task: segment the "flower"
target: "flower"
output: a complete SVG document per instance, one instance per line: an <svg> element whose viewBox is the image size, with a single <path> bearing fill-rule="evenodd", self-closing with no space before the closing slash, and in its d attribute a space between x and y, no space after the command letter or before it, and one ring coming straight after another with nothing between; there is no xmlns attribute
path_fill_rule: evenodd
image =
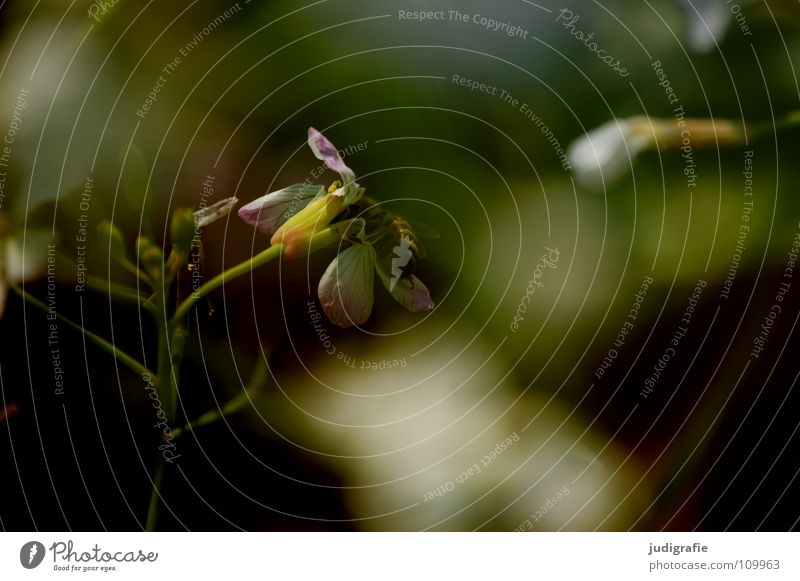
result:
<svg viewBox="0 0 800 581"><path fill-rule="evenodd" d="M351 221L350 230L357 230L353 236L344 235L344 239L352 243L350 247L340 252L327 268L318 285L318 294L323 310L332 322L341 327L363 324L370 316L373 304L373 283L376 270L383 284L397 302L411 312L429 311L435 307L428 289L412 272L418 247L415 235L405 221L382 209L368 198L364 198L360 217Z"/></svg>
<svg viewBox="0 0 800 581"><path fill-rule="evenodd" d="M654 149L691 151L693 147L702 147L743 144L745 139L745 127L742 123L725 119L720 120L697 118L668 119L636 116L622 119L614 119L583 135L569 146L568 155L579 181L587 185L608 184L622 176L641 152Z"/></svg>
<svg viewBox="0 0 800 581"><path fill-rule="evenodd" d="M323 186L306 183L296 184L266 195L240 208L238 214L245 221L271 237L271 244L284 244L283 256L294 257L307 253L314 238L323 233L333 219L349 206L358 201L363 194L363 190L355 181L355 173L344 163L335 146L313 127L308 129L308 143L317 158L321 160L327 168L337 172L342 180L333 182L326 192Z"/></svg>
<svg viewBox="0 0 800 581"><path fill-rule="evenodd" d="M722 40L731 21L731 13L729 8L725 3L718 0L679 0L684 9L687 29L686 34L688 44L693 51L701 53L709 52L718 43Z"/></svg>
<svg viewBox="0 0 800 581"><path fill-rule="evenodd" d="M10 231L2 216L0 216L0 318L3 315L7 297L10 286L37 278L45 273L47 262L47 248L50 238L50 233L43 230L29 230L24 236L17 232Z"/></svg>
<svg viewBox="0 0 800 581"><path fill-rule="evenodd" d="M374 300L374 276L376 272L388 291L403 306L414 313L435 308L428 289L412 272L421 247L411 227L402 219L383 209L372 200L363 196L364 190L356 181L355 173L345 164L334 145L317 130L310 128L308 132L308 145L327 168L337 172L340 178L329 187L307 183L295 184L257 199L239 209L238 214L244 221L271 237L271 244L284 244L283 256L293 257L338 244L341 250L327 268L318 285L318 295L324 312L333 323L342 327L363 324L370 316Z"/></svg>
<svg viewBox="0 0 800 581"><path fill-rule="evenodd" d="M578 180L587 184L595 184L614 180L625 173L626 169L637 154L655 144L655 137L648 118L639 116L626 119L615 119L585 134L571 144L568 151L569 160L575 170Z"/></svg>

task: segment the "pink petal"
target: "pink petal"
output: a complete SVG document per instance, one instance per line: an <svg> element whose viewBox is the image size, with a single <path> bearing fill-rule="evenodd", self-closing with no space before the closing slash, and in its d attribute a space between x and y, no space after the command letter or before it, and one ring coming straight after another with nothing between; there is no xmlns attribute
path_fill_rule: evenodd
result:
<svg viewBox="0 0 800 581"><path fill-rule="evenodd" d="M245 222L258 228L258 230L268 235L272 234L286 221L310 203L314 199L323 195L325 191L323 186L302 183L293 185L261 197L245 205L238 210L238 214Z"/></svg>
<svg viewBox="0 0 800 581"><path fill-rule="evenodd" d="M312 127L308 129L308 143L317 158L324 161L325 165L331 170L339 173L346 185L355 180L355 174L343 161L336 148L323 134Z"/></svg>
<svg viewBox="0 0 800 581"><path fill-rule="evenodd" d="M414 312L428 311L433 309L435 305L430 296L429 290L420 279L413 275L409 277L404 277L399 279L389 291L393 298L409 311ZM384 285L389 289L391 281L384 280Z"/></svg>

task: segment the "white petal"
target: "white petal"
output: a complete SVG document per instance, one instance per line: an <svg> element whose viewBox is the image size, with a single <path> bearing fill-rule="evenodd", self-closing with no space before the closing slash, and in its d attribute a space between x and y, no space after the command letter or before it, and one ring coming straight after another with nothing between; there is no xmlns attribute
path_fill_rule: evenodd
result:
<svg viewBox="0 0 800 581"><path fill-rule="evenodd" d="M569 147L568 156L579 181L592 185L600 184L604 179L607 184L622 175L628 169L633 158L649 146L655 144L655 138L646 118L633 117L629 119L613 120L585 134L573 142Z"/></svg>
<svg viewBox="0 0 800 581"><path fill-rule="evenodd" d="M288 187L266 195L251 202L239 209L238 214L246 223L256 226L263 233L270 235L276 231L281 225L315 199L324 195L326 190L323 186L303 183L292 185Z"/></svg>
<svg viewBox="0 0 800 581"><path fill-rule="evenodd" d="M697 52L707 52L713 49L723 38L731 20L731 13L729 8L722 0L682 0L681 3L685 9L687 25L687 42L692 49Z"/></svg>
<svg viewBox="0 0 800 581"><path fill-rule="evenodd" d="M341 327L363 324L369 317L373 304L373 290L375 263L375 252L372 246L357 244L340 253L331 263L320 280L318 293L323 310L332 322Z"/></svg>

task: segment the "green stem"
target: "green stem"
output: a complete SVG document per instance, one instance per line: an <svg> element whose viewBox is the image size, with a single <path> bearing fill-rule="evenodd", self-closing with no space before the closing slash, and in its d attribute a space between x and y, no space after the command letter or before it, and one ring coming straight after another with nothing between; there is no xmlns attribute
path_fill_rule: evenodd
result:
<svg viewBox="0 0 800 581"><path fill-rule="evenodd" d="M211 279L190 295L178 306L172 318L172 322L176 324L180 323L194 306L204 297L212 291L222 286L225 282L248 273L259 266L263 265L280 256L284 248L284 244L274 244L265 250L254 256L248 260L222 272Z"/></svg>
<svg viewBox="0 0 800 581"><path fill-rule="evenodd" d="M171 350L170 371L171 381L170 402L172 413L173 422L177 412L178 398L179 376L184 354L186 339L188 334L184 328L176 325L171 334Z"/></svg>
<svg viewBox="0 0 800 581"><path fill-rule="evenodd" d="M104 351L110 354L116 359L141 376L146 375L154 377L153 373L136 359L101 337L87 330L82 326L74 322L70 319L56 312L55 317L66 324L70 327L80 332L93 343ZM14 284L9 287L24 300L35 306L44 312L50 314L49 307L29 293Z"/></svg>
<svg viewBox="0 0 800 581"><path fill-rule="evenodd" d="M169 421L173 422L175 409L172 405L173 370L170 358L170 345L169 324L164 320L160 318L158 328L158 370L159 396L162 401L167 400L162 405ZM161 496L161 488L163 483L165 464L162 454L159 452L155 471L146 520L146 530L151 532L156 530Z"/></svg>
<svg viewBox="0 0 800 581"><path fill-rule="evenodd" d="M134 276L151 287L151 289L155 290L153 281L146 273L135 265L131 260L126 257L119 257L121 258L116 258L117 262L127 271Z"/></svg>
<svg viewBox="0 0 800 581"><path fill-rule="evenodd" d="M115 283L95 275L87 274L85 278L85 283L87 287L110 295L122 301L141 305L153 313L154 305L148 301L146 297L143 298L137 289L123 284ZM65 262L75 270L76 266L69 256L59 252L58 257L59 262Z"/></svg>
<svg viewBox="0 0 800 581"><path fill-rule="evenodd" d="M169 344L169 332L165 325L160 321L158 332L157 368L159 391L159 397L163 398L168 398L167 402L171 402L171 391L169 388L172 382L172 371L169 362L170 357ZM168 404L165 411L168 418L172 419L174 411L169 403Z"/></svg>
<svg viewBox="0 0 800 581"><path fill-rule="evenodd" d="M751 124L750 126L753 131L754 135L759 136L766 134L776 133L782 130L800 126L800 110L793 111L773 121L767 121Z"/></svg>
<svg viewBox="0 0 800 581"><path fill-rule="evenodd" d="M160 501L160 492L163 481L164 469L164 461L159 453L158 463L153 478L153 490L149 502L146 523L146 531L153 532L156 530L158 522L158 509Z"/></svg>
<svg viewBox="0 0 800 581"><path fill-rule="evenodd" d="M161 386L160 395L169 402L167 415L172 423L175 419L178 396L178 377L184 349L186 332L181 322L197 302L227 281L250 272L255 268L268 262L281 255L284 246L280 244L271 246L248 260L217 275L180 303L170 321L159 319L158 364L158 376ZM154 531L157 525L165 467L163 456L159 455L151 493L146 524L148 531ZM212 411L191 422L184 429L177 428L173 430L173 437L177 436L181 431L216 421L220 417L220 412ZM231 413L242 407L250 392L249 390L224 406L221 413ZM255 374L251 387L253 391L260 386L266 374ZM159 294L159 303L162 307L161 312L166 313L168 297L165 292Z"/></svg>
<svg viewBox="0 0 800 581"><path fill-rule="evenodd" d="M176 437L185 432L189 432L201 427L209 425L218 421L223 417L227 417L237 412L246 406L252 399L264 386L268 375L266 365L259 364L255 369L247 385L243 391L223 404L221 408L209 410L194 420L187 423L184 427L174 429L172 433Z"/></svg>
<svg viewBox="0 0 800 581"><path fill-rule="evenodd" d="M797 126L800 125L800 110L791 112L778 119L775 124L776 131L779 130Z"/></svg>
<svg viewBox="0 0 800 581"><path fill-rule="evenodd" d="M157 295L162 315L158 320L158 374L160 386L159 394L169 422L174 425L177 410L178 392L178 384L185 343L186 332L180 325L172 324L167 318L167 306L169 302L169 290L174 279L171 274L165 281L161 292ZM159 453L156 469L154 476L147 517L147 531L156 531L165 469L165 461L163 455ZM178 264L170 271L177 273Z"/></svg>
<svg viewBox="0 0 800 581"><path fill-rule="evenodd" d="M215 276L179 304L171 318L166 320L169 301L168 288L157 295L163 319L159 316L158 369L158 377L161 385L160 396L168 400L168 417L173 423L177 407L179 370L182 358L185 340L183 321L191 309L204 297L227 281L249 273L254 269L280 256L284 248L281 243L270 247L246 261L235 266ZM159 455L158 462L154 476L146 523L147 530L156 530L165 466L163 456ZM172 274L178 271L171 269L168 279L172 284ZM202 421L210 421L209 417Z"/></svg>
<svg viewBox="0 0 800 581"><path fill-rule="evenodd" d="M114 283L89 274L86 278L86 286L99 292L103 292L108 294L113 298L126 302L140 305L154 315L158 313L157 307L145 296L142 295L135 289L122 284Z"/></svg>

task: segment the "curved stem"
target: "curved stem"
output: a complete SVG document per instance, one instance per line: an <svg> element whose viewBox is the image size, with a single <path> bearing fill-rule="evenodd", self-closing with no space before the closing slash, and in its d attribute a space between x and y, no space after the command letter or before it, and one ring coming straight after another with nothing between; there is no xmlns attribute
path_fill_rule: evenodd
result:
<svg viewBox="0 0 800 581"><path fill-rule="evenodd" d="M244 390L229 400L220 407L208 411L183 426L173 429L172 433L176 438L186 432L192 431L201 427L210 425L218 421L222 418L232 415L244 408L251 403L253 398L262 390L265 385L268 378L268 369L266 364L262 363L256 366Z"/></svg>
<svg viewBox="0 0 800 581"><path fill-rule="evenodd" d="M207 282L179 304L170 320L159 321L159 340L158 377L161 384L160 393L169 399L169 419L174 422L177 405L178 389L177 381L183 352L183 320L192 308L204 297L227 281L249 273L254 269L280 256L285 246L279 243L271 246L248 260L222 272ZM146 523L147 531L156 530L165 468L163 456L159 455L150 498ZM162 295L159 300L166 318L167 299ZM203 417L201 424L216 419L211 417ZM172 432L182 431L179 427ZM169 283L173 282L170 276Z"/></svg>
<svg viewBox="0 0 800 581"><path fill-rule="evenodd" d="M119 299L125 302L138 304L153 313L154 305L148 301L147 297L143 297L137 289L123 284L113 282L98 276L86 273L85 280L86 287L109 294L113 298ZM58 253L57 257L60 262L65 262L70 265L75 269L76 265L68 255L62 253Z"/></svg>
<svg viewBox="0 0 800 581"><path fill-rule="evenodd" d="M140 305L154 315L158 313L157 307L145 296L141 295L136 289L122 284L111 282L99 277L92 275L87 275L86 280L86 286L97 291L109 294L112 298L116 298L126 302Z"/></svg>
<svg viewBox="0 0 800 581"><path fill-rule="evenodd" d="M148 275L129 259L127 257L117 258L116 260L125 270L146 284L152 289L155 290L153 281Z"/></svg>
<svg viewBox="0 0 800 581"><path fill-rule="evenodd" d="M158 326L158 365L157 375L158 379L158 394L161 400L167 400L162 405L166 410L166 416L171 424L174 420L175 414L175 408L172 404L173 399L172 395L176 387L173 381L173 368L170 356L170 325L162 319ZM152 482L153 486L151 491L146 521L146 530L151 532L156 530L161 499L161 490L164 478L165 464L163 455L159 452L156 467Z"/></svg>
<svg viewBox="0 0 800 581"><path fill-rule="evenodd" d="M178 306L172 318L172 324L178 324L198 302L212 291L221 286L228 281L248 273L254 269L280 256L284 249L284 244L274 244L265 250L254 256L248 260L222 272L211 279L195 291Z"/></svg>
<svg viewBox="0 0 800 581"><path fill-rule="evenodd" d="M793 111L776 120L775 127L776 131L800 125L800 111Z"/></svg>
<svg viewBox="0 0 800 581"><path fill-rule="evenodd" d="M160 493L164 472L164 461L159 453L156 470L153 479L153 488L149 502L146 523L146 531L150 532L154 532L157 526L159 513L158 509L161 498Z"/></svg>
<svg viewBox="0 0 800 581"><path fill-rule="evenodd" d="M158 325L157 352L157 370L159 398L167 398L166 402L161 403L167 407L166 411L167 417L171 420L175 411L170 404L171 400L172 371L170 363L169 336L169 331L164 324Z"/></svg>
<svg viewBox="0 0 800 581"><path fill-rule="evenodd" d="M152 378L156 378L155 374L133 357L115 346L115 345L88 330L61 314L55 313L56 318L82 334L97 346L114 357L126 366L141 376L146 374ZM23 299L48 314L51 312L48 306L15 284L13 284L9 287Z"/></svg>

